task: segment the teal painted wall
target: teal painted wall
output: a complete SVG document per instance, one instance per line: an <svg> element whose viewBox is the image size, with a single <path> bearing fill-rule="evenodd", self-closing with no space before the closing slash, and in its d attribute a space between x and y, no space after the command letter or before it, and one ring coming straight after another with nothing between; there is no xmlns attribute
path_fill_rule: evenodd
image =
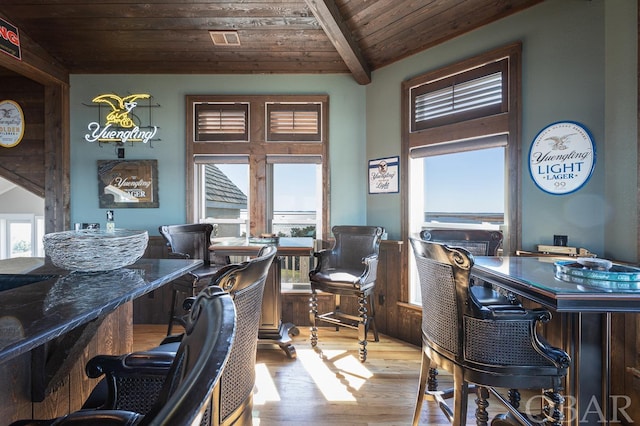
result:
<svg viewBox="0 0 640 426"><path fill-rule="evenodd" d="M403 80L498 47L519 41L523 44L522 127L522 249L534 251L536 244L551 244L553 234L567 234L571 245L584 247L602 256L615 256L620 259L635 258L636 229L636 150L635 146L636 112L636 88L636 1L627 0L576 0L548 0L541 4L374 72L371 84L367 86L367 158L375 158L400 154L400 88ZM560 120L573 120L585 124L596 140L597 160L593 176L585 186L574 194L558 196L545 193L536 187L528 172L528 150L537 133L548 124ZM385 194L367 196L368 209L367 222L385 225L392 239L400 238L401 194ZM605 230L618 229L617 220L624 222L624 229L617 232L619 238L626 241L623 251L612 245L605 247ZM605 150L624 142L623 152L615 151L615 162L607 162ZM605 169L616 181L605 187ZM614 187L615 196L604 190ZM607 100L615 102L605 111ZM605 128L612 138L605 141ZM624 136L624 141L615 140L617 135Z"/></svg>
<svg viewBox="0 0 640 426"><path fill-rule="evenodd" d="M331 210L332 224L366 224L366 218L365 107L365 88L359 85L348 75L317 76L299 75L210 75L72 75L70 92L71 118L71 222L99 222L104 226L107 210L99 208L98 197L97 160L117 159L115 145L89 143L84 140L88 123L97 120L95 108L88 107L95 96L105 93L115 93L121 96L133 93L149 93L160 107L153 110L153 124L159 126L158 136L161 140L152 143L152 147L140 143L124 145L126 159L157 159L159 172L159 208L138 208L116 209L115 214L116 226L133 229L147 229L151 235L158 235L157 228L163 224L182 223L186 222L185 193L185 94L329 94L329 126L331 173Z"/></svg>
<svg viewBox="0 0 640 426"><path fill-rule="evenodd" d="M71 222L104 222L105 214L98 206L96 159L116 159L115 147L90 144L83 140L87 123L94 120L95 111L85 106L95 95L107 92L119 93L149 92L161 106L155 113L154 120L160 127L159 140L153 147L126 145L127 159L159 159L160 209L117 209L116 226L146 229L156 235L158 224L183 222L185 218L184 172L185 94L268 94L324 93L330 96L331 224L376 224L386 227L390 239L400 239L401 194L368 194L366 164L369 159L400 155L400 87L403 80L497 47L518 41L523 43L522 143L522 249L533 250L536 244L549 244L553 234L567 234L571 245L587 248L601 256L636 261L637 209L637 54L637 2L630 0L547 0L541 4L373 72L372 83L366 86L358 86L350 76L282 75L141 76L135 75L71 75ZM597 161L593 176L585 186L574 194L559 196L546 194L536 187L529 175L527 153L537 132L550 123L559 120L576 120L587 126L596 141Z"/></svg>

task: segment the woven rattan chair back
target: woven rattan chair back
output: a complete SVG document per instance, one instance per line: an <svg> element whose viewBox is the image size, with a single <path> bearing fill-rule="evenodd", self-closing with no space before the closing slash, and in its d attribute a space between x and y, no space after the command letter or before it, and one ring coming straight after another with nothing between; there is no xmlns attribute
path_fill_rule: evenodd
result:
<svg viewBox="0 0 640 426"><path fill-rule="evenodd" d="M255 382L255 364L263 294L268 273L277 251L276 246L265 246L257 257L239 265L229 265L230 271L213 280L211 284L220 287L231 294L235 303L237 312L237 327L235 343L221 381L220 398L220 424L247 424L251 424L252 394Z"/></svg>
<svg viewBox="0 0 640 426"><path fill-rule="evenodd" d="M502 245L503 239L503 233L498 230L462 229L434 228L435 229L425 229L420 232L421 240L437 242L450 246L462 247L475 256L496 256Z"/></svg>
<svg viewBox="0 0 640 426"><path fill-rule="evenodd" d="M543 411L549 424L560 425L562 420L562 398L559 393L570 362L569 356L563 351L548 344L536 331L536 324L550 320L551 314L546 309L526 309L519 305L506 308L479 304L471 296L470 278L474 262L472 253L461 247L453 247L416 238L410 238L419 277L422 301L422 330L423 360L414 423L418 421L425 391L435 396L435 387L431 387L433 376L426 377L437 368L444 368L454 374L454 410L444 410L452 419L454 424L462 424L466 418L469 383L478 386L476 418L479 422L488 415L486 410L489 391L498 388L511 389L509 400L500 400L517 411L519 396L517 389L547 389L548 402ZM447 407L443 400L441 407Z"/></svg>
<svg viewBox="0 0 640 426"><path fill-rule="evenodd" d="M229 295L211 287L202 291L195 300L186 323L186 329L156 403L142 420L141 425L161 425L192 424L196 420L209 426L211 413L217 412L215 393L219 388L224 369L230 358L234 344L236 329L236 309Z"/></svg>

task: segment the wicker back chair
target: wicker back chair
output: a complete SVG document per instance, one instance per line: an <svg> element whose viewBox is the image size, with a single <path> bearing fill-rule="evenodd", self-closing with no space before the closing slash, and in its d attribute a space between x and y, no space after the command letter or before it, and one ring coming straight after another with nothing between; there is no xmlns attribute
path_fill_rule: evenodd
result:
<svg viewBox="0 0 640 426"><path fill-rule="evenodd" d="M252 425L253 390L255 382L255 364L263 294L268 273L277 251L276 246L265 246L260 251L258 256L242 263L226 265L219 270L217 275L212 278L210 288L230 293L236 307L237 324L234 344L228 361L220 381L219 391L216 395L219 401L219 409L211 420L211 425ZM119 407L144 414L149 408L148 400L154 400L166 375L166 370L150 372L139 371L127 376L114 377L113 381L116 386L109 390L96 388L84 407L100 407L104 409ZM173 335L166 338L150 352L173 354L177 350L182 339L182 335ZM189 311L194 298L188 298L183 305Z"/></svg>
<svg viewBox="0 0 640 426"><path fill-rule="evenodd" d="M184 325L182 316L176 314L176 301L178 293L184 294L188 297L193 297L203 288L208 285L211 279L223 265L230 263L229 257L215 256L210 254L211 236L215 225L207 223L199 223L195 224L165 225L159 227L159 232L166 242L170 249L169 258L203 259L203 266L192 271L188 274L175 280L171 283L172 287L172 296L170 312L168 323L167 335L171 335L174 322Z"/></svg>
<svg viewBox="0 0 640 426"><path fill-rule="evenodd" d="M419 233L422 240L442 243L451 246L462 247L475 256L494 256L498 255L498 250L502 247L503 237L502 232L498 230L468 229L436 228L424 229Z"/></svg>
<svg viewBox="0 0 640 426"><path fill-rule="evenodd" d="M261 309L265 284L270 267L274 260L277 250L275 246L265 246L257 257L246 262L212 281L212 284L219 286L232 295L238 314L238 326L235 343L231 356L221 380L220 393L220 425L232 424L252 425L252 398L255 381L255 366L258 338L258 332L261 320Z"/></svg>
<svg viewBox="0 0 640 426"><path fill-rule="evenodd" d="M384 228L375 226L335 226L331 229L335 238L334 248L313 253L317 260L316 266L309 274L312 294L310 299L311 345L315 348L318 339L316 321L323 321L338 326L346 327L358 330L359 350L359 357L361 362L366 361L367 351L367 335L370 328L373 329L375 342L380 340L375 325L375 309L373 295L377 273L379 247ZM326 313L318 314L317 291L333 294L335 310ZM343 312L340 308L340 295L357 296L359 305L358 315Z"/></svg>
<svg viewBox="0 0 640 426"><path fill-rule="evenodd" d="M568 354L547 344L536 332L536 323L550 320L550 313L542 308L529 310L516 305L509 309L494 309L490 306L481 305L470 295L469 286L470 275L473 264L473 256L463 248L456 248L415 238L410 238L420 279L422 302L422 365L413 423L418 424L425 393L438 401L440 406L455 425L465 424L466 419L469 384L475 384L478 396L476 418L480 424L487 421L488 415L486 409L490 392L509 409L509 414L498 419L507 421L506 417L516 418L519 423L530 424L527 415L518 411L519 395L509 395L509 399L502 397L495 388L518 389L544 389L545 406L543 412L548 424L560 425L563 418L561 406L562 398L559 393L570 362ZM452 372L454 380L453 409L449 407L439 394L427 391L428 369L438 367Z"/></svg>
<svg viewBox="0 0 640 426"><path fill-rule="evenodd" d="M12 426L45 425L147 425L168 426L193 424L210 425L212 419L219 411L219 386L223 371L229 359L235 336L236 326L236 311L231 296L211 286L199 294L185 323L186 331L174 353L156 351L132 353L120 356L98 356L91 359L87 365L87 372L92 378L105 374L109 381L121 375L133 377L137 374L148 376L161 373L163 379L159 388L151 395L145 394L140 398L150 398L145 413L135 410L128 410L117 405L109 409L83 409L60 418L48 420L26 420L15 422ZM109 386L116 386L114 380Z"/></svg>

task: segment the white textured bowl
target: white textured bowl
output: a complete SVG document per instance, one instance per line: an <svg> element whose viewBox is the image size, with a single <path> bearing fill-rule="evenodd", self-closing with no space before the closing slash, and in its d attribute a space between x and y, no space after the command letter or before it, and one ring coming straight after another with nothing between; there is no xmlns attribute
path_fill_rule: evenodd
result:
<svg viewBox="0 0 640 426"><path fill-rule="evenodd" d="M87 272L108 271L116 269L132 264L142 257L147 246L148 240L148 235L147 231L117 229L112 232L101 230L90 230L68 231L45 234L43 239L45 254L50 257L53 264L58 267L72 271Z"/></svg>

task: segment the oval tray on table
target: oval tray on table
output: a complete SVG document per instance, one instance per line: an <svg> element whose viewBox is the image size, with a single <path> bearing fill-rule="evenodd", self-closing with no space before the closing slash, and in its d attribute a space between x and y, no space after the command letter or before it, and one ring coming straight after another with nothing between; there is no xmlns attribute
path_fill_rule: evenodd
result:
<svg viewBox="0 0 640 426"><path fill-rule="evenodd" d="M624 265L615 263L601 259L590 259L588 260L575 260L558 261L554 263L556 278L569 282L594 287L605 290L616 291L640 291L640 268L628 265Z"/></svg>

